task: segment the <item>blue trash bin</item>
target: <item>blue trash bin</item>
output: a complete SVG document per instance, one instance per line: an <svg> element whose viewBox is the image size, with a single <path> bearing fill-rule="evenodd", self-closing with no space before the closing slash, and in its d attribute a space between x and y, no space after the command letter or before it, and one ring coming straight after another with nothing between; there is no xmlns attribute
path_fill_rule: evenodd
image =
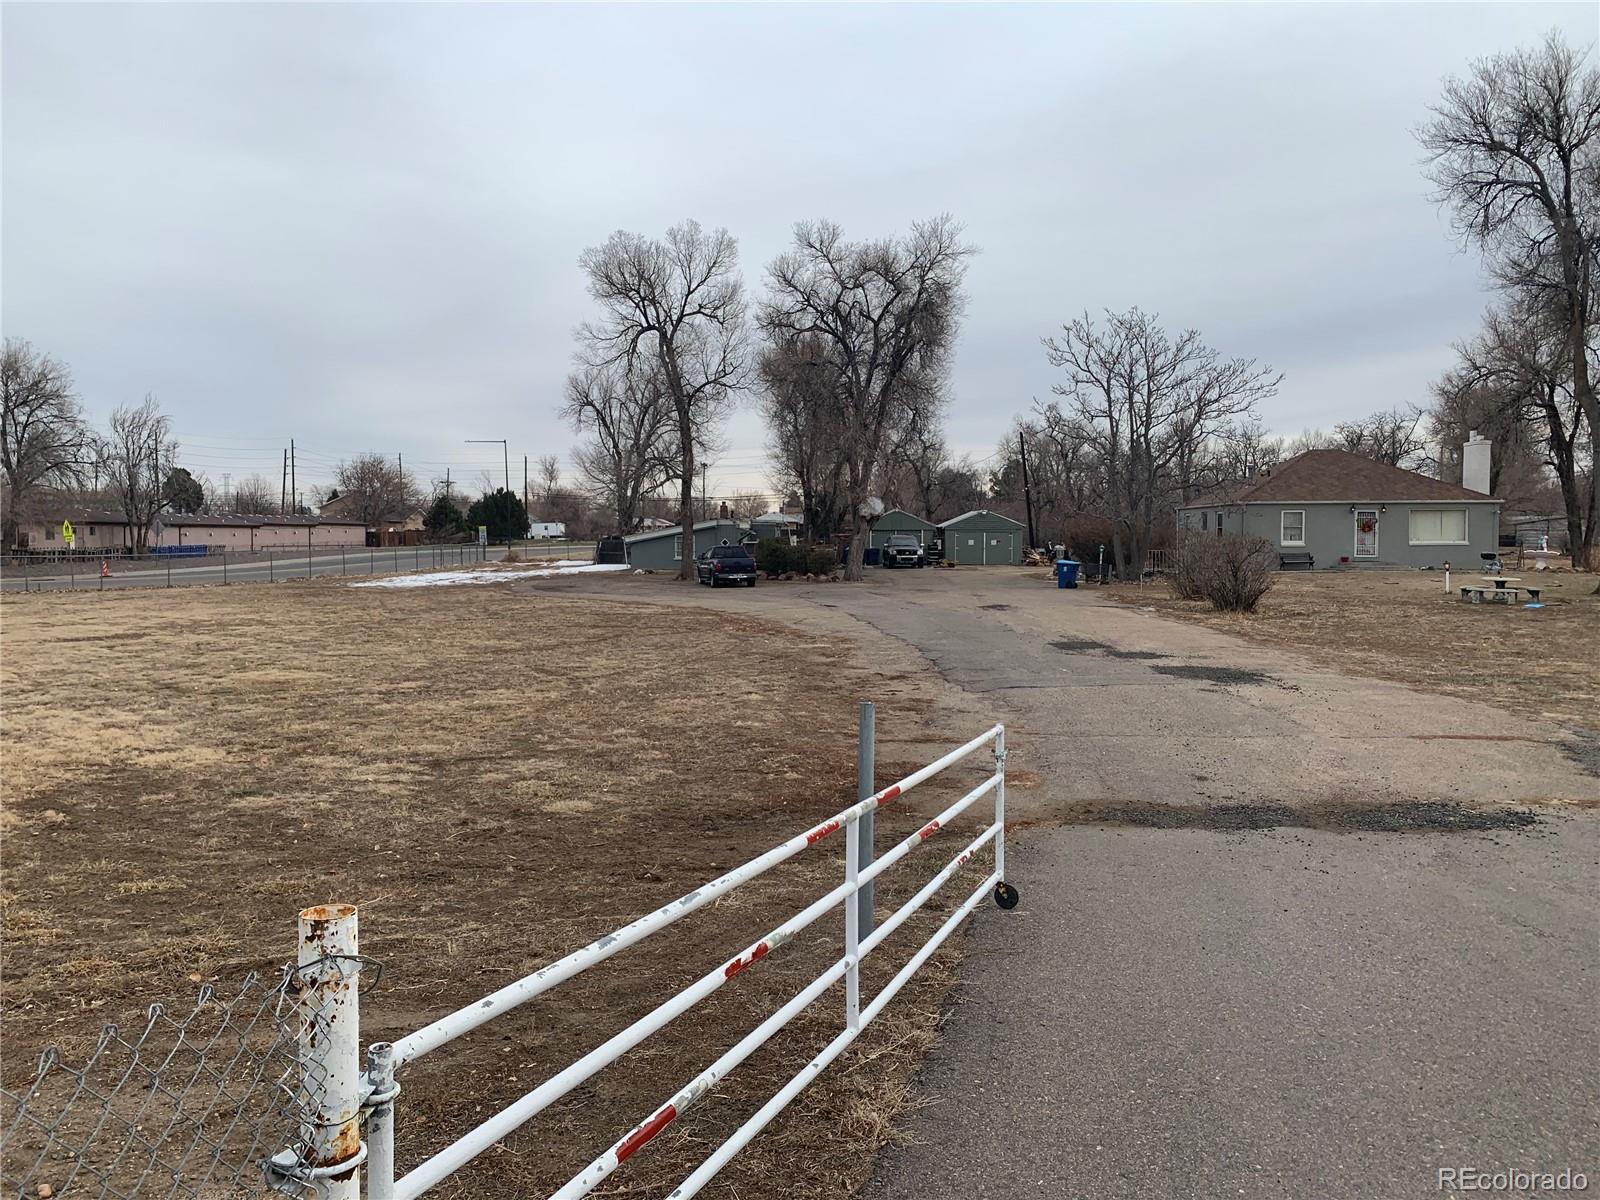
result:
<svg viewBox="0 0 1600 1200"><path fill-rule="evenodd" d="M1076 588L1079 569L1081 564L1077 560L1062 559L1056 561L1057 587L1061 589Z"/></svg>
<svg viewBox="0 0 1600 1200"><path fill-rule="evenodd" d="M863 562L863 566L878 566L882 565L882 551L881 547L873 547L869 546L864 549Z"/></svg>

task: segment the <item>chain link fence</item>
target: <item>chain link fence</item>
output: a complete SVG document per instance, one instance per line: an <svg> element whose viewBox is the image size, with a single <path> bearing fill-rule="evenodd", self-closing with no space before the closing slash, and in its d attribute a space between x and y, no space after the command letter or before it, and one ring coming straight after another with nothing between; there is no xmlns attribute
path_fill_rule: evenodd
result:
<svg viewBox="0 0 1600 1200"><path fill-rule="evenodd" d="M52 1045L43 1052L32 1079L0 1090L0 1197L46 1200L51 1197L192 1197L212 1200L269 1193L265 1164L271 1159L281 1180L311 1175L321 1104L328 1082L325 1069L310 1051L327 1034L331 1017L329 984L353 987L362 959L326 958L269 975L251 973L231 992L203 985L191 1010L177 1013L160 1004L149 1007L142 1028L106 1024L93 1047L75 1060Z"/></svg>

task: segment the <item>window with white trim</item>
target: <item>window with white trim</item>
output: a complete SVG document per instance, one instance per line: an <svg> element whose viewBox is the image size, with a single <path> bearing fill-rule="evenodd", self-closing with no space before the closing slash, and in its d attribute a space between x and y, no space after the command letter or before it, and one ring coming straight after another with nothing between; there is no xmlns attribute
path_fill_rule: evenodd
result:
<svg viewBox="0 0 1600 1200"><path fill-rule="evenodd" d="M1280 515L1280 546L1305 546L1305 510L1283 510Z"/></svg>
<svg viewBox="0 0 1600 1200"><path fill-rule="evenodd" d="M1464 508L1414 509L1410 511L1409 538L1411 545L1468 545L1468 510Z"/></svg>
<svg viewBox="0 0 1600 1200"><path fill-rule="evenodd" d="M680 534L673 536L673 554L672 556L674 560L681 560L682 554L682 546L683 536Z"/></svg>

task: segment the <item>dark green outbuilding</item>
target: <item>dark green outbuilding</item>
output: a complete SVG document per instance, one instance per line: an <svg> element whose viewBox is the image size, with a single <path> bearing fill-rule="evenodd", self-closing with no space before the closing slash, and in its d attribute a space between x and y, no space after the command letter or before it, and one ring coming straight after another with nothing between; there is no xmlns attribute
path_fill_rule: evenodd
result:
<svg viewBox="0 0 1600 1200"><path fill-rule="evenodd" d="M1010 518L988 510L973 510L938 524L943 537L945 560L960 565L1020 565L1026 539L1024 525Z"/></svg>
<svg viewBox="0 0 1600 1200"><path fill-rule="evenodd" d="M937 525L905 510L896 508L884 513L874 524L870 533L869 546L883 547L891 535L904 534L915 536L922 547L929 547L937 536Z"/></svg>

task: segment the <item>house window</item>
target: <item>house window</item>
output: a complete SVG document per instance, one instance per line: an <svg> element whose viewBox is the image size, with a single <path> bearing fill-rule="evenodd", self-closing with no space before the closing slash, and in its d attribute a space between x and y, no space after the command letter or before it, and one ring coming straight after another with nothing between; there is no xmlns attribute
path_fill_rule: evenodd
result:
<svg viewBox="0 0 1600 1200"><path fill-rule="evenodd" d="M93 524L88 527L88 533L92 536L96 534L96 528Z"/></svg>
<svg viewBox="0 0 1600 1200"><path fill-rule="evenodd" d="M1284 510L1280 517L1280 544L1284 546L1305 546L1305 510Z"/></svg>
<svg viewBox="0 0 1600 1200"><path fill-rule="evenodd" d="M1223 533L1223 513L1219 510L1216 515L1216 532L1218 537L1221 537Z"/></svg>
<svg viewBox="0 0 1600 1200"><path fill-rule="evenodd" d="M681 560L682 554L682 534L673 536L673 554L672 556L674 560Z"/></svg>
<svg viewBox="0 0 1600 1200"><path fill-rule="evenodd" d="M1413 509L1410 514L1410 542L1414 545L1464 545L1468 543L1468 511L1464 508L1445 509Z"/></svg>
<svg viewBox="0 0 1600 1200"><path fill-rule="evenodd" d="M45 541L55 541L56 531L54 527L47 524L45 528Z"/></svg>
<svg viewBox="0 0 1600 1200"><path fill-rule="evenodd" d="M1203 511L1201 515L1200 527L1202 531L1209 531L1209 512Z"/></svg>

